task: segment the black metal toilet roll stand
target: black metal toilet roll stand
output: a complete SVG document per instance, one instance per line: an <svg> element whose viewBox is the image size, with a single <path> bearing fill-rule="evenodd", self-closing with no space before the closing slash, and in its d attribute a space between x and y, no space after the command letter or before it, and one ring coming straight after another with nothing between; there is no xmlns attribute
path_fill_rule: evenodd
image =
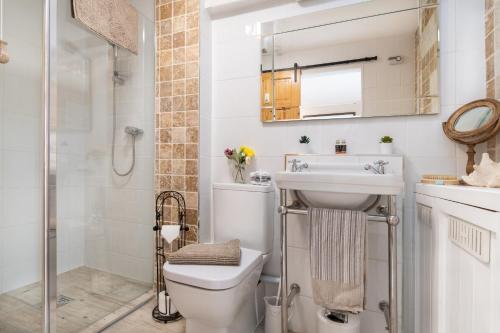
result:
<svg viewBox="0 0 500 333"><path fill-rule="evenodd" d="M166 323L176 321L183 317L178 311L172 312L169 299L163 274L163 267L166 261L165 250L165 245L166 241L162 238L161 233L162 226L165 224L165 205L171 206L173 210L176 206L172 204L172 200L177 202L177 209L178 223L180 226L180 231L179 238L176 240L178 249L186 245L186 234L189 228L186 224L186 206L184 197L181 193L174 191L164 191L159 194L156 199L156 223L153 229L155 233L155 248L156 270L156 305L152 312L152 316L156 321ZM164 292L165 296L164 302L166 312L160 312L160 293Z"/></svg>

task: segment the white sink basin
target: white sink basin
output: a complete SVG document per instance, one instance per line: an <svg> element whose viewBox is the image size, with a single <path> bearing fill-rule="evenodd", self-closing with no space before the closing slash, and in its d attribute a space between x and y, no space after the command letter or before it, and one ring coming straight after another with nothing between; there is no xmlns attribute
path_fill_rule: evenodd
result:
<svg viewBox="0 0 500 333"><path fill-rule="evenodd" d="M402 175L398 174L375 174L370 171L361 170L357 169L352 171L331 169L333 170L325 170L297 172L285 171L277 173L275 177L278 188L294 191L298 198L307 205L313 207L317 207L347 209L363 209L370 205L378 195L398 195L403 192L404 186Z"/></svg>

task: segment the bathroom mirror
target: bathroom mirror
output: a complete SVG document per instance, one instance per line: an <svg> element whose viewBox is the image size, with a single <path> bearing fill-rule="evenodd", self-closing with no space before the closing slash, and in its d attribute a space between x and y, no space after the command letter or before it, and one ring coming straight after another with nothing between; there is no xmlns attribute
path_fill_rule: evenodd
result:
<svg viewBox="0 0 500 333"><path fill-rule="evenodd" d="M261 40L261 118L262 122L284 121L433 114L439 113L439 37L438 5L431 1L422 2L411 0L374 0L337 8L333 11L325 11L263 24L262 28L263 36Z"/></svg>
<svg viewBox="0 0 500 333"><path fill-rule="evenodd" d="M456 121L454 125L454 130L458 132L467 132L479 129L489 122L492 118L494 114L493 110L487 106L479 106L461 114Z"/></svg>
<svg viewBox="0 0 500 333"><path fill-rule="evenodd" d="M493 99L482 99L467 104L463 106L451 115L448 121L443 123L443 129L445 133L450 139L468 146L468 160L466 170L467 174L473 173L473 168L475 157L475 145L484 142L488 140L497 134L500 128L500 102Z"/></svg>

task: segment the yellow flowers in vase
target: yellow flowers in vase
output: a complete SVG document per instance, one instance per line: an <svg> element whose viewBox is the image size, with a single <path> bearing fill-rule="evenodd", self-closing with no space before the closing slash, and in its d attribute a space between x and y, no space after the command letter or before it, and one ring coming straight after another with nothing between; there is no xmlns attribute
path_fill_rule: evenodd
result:
<svg viewBox="0 0 500 333"><path fill-rule="evenodd" d="M235 148L232 149L227 147L224 151L224 155L230 160L234 162L234 178L235 182L240 183L245 183L243 175L243 171L245 170L245 166L250 164L252 159L255 155L254 150L247 146L241 146L239 150Z"/></svg>

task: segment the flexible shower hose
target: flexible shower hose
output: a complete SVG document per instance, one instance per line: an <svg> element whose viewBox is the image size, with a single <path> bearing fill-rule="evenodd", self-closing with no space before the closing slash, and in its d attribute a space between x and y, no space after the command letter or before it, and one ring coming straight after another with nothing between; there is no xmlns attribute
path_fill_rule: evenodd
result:
<svg viewBox="0 0 500 333"><path fill-rule="evenodd" d="M117 46L113 45L113 55L114 53L113 62L113 90L112 94L113 102L113 118L112 153L112 167L113 171L116 175L124 177L129 175L133 170L135 166L136 153L136 149L135 144L136 139L135 135L131 135L132 139L132 151L133 153L132 158L132 162L128 170L122 173L118 171L115 165L115 154L116 132L116 89L117 81L115 78L117 71L117 63L118 51Z"/></svg>

